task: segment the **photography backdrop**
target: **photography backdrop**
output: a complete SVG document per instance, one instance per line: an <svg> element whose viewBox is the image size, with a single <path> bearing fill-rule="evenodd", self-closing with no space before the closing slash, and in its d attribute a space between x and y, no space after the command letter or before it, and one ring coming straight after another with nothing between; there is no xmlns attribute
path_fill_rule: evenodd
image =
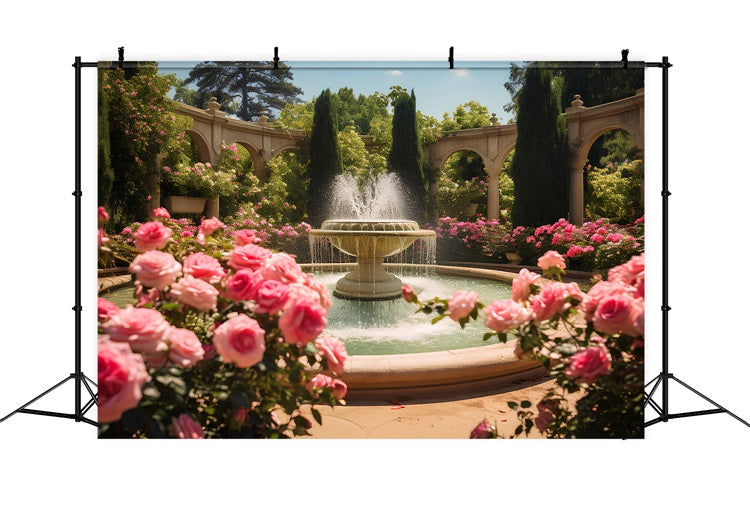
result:
<svg viewBox="0 0 750 512"><path fill-rule="evenodd" d="M277 70L271 62L200 61L127 64L101 62L99 72L99 173L100 273L107 273L107 287L135 273L135 287L101 289L99 381L104 385L99 411L106 437L179 436L177 418L205 427L207 437L262 437L306 433L294 407L284 407L284 421L272 415L284 401L267 379L276 371L287 372L300 401L316 400L320 384L299 382L294 369L275 370L279 357L291 364L300 356L318 370L349 381L351 394L380 389L351 372L342 374L340 358L326 363L275 342L277 322L286 343L316 343L319 354L328 354L324 334L342 339L350 356L366 362L371 355L435 352L503 343L511 324L483 337L484 326L464 329L451 305L450 318L430 329L428 318L401 299L401 283L379 265L363 267L342 279L321 268L306 268L329 289L317 300L327 313L328 324L303 337L287 325L301 302L286 291L307 282L304 272L280 274L267 249L291 253L302 265L348 261L329 243L362 261L380 253L398 265L460 262L478 268L517 263L541 272L536 262L551 251L564 255L559 265L575 274L584 292L616 266L609 279L626 302L603 302L613 288L607 282L595 286L583 305L591 330L581 329L570 342L539 341L535 328L504 344L499 365L515 364L514 347L540 359L569 392L596 385L578 407L579 426L557 409L566 393L534 398L529 408L539 427L525 429L551 437L642 437L644 268L644 67L642 62L465 62L452 69L438 62L281 62ZM402 231L388 223L404 218L437 232L436 252L431 238L398 236L400 250L378 249L378 236L357 238L356 244L375 243L375 249L344 249L339 236L315 231L327 219L358 219L384 231ZM425 299L476 286L483 304L511 297L509 284L458 281L410 274L408 265L392 270ZM536 316L533 324L562 329L553 316L585 300L577 284L514 300ZM237 356L232 336L226 349L222 334L240 314L266 342L255 357ZM263 291L236 292L237 283L249 271L273 292L273 305ZM414 395L406 384L390 397ZM425 377L413 387L438 384ZM122 362L143 357L147 365ZM119 372L139 375L123 381ZM614 304L621 311L601 313Z"/></svg>

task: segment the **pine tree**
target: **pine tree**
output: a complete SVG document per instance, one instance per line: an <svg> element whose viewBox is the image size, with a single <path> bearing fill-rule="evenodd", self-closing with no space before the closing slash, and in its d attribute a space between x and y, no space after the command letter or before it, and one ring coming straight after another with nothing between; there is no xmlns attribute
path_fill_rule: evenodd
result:
<svg viewBox="0 0 750 512"><path fill-rule="evenodd" d="M513 225L537 226L553 222L568 215L569 181L569 154L566 125L561 115L559 95L554 91L550 71L532 65L527 68L523 84L518 96L517 128L518 132L515 153L511 167L515 197L512 213Z"/></svg>
<svg viewBox="0 0 750 512"><path fill-rule="evenodd" d="M388 157L388 168L398 175L404 186L407 197L407 203L410 208L412 217L419 222L424 222L427 205L426 204L425 181L422 166L422 156L418 136L416 114L416 99L413 89L411 95L401 94L393 101L394 109L392 127L392 147Z"/></svg>
<svg viewBox="0 0 750 512"><path fill-rule="evenodd" d="M330 89L325 89L315 102L313 123L310 140L309 162L307 168L307 173L310 180L308 190L308 223L314 227L319 227L327 217L329 201L325 199L328 191L334 179L342 170L341 156L339 151L337 122L331 108L331 96Z"/></svg>
<svg viewBox="0 0 750 512"><path fill-rule="evenodd" d="M292 84L293 75L289 67L283 63L279 63L279 69L273 69L269 62L217 62L208 61L197 64L183 84L196 83L199 93L194 95L195 101L202 104L193 105L202 109L208 96L215 96L221 104L223 110L249 122L257 117L263 109L272 108L282 110L286 104L298 102L302 90Z"/></svg>

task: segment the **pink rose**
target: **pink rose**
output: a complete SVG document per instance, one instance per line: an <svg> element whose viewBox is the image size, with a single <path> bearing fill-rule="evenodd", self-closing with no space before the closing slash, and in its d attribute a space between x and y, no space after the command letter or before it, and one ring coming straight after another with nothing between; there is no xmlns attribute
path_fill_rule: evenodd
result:
<svg viewBox="0 0 750 512"><path fill-rule="evenodd" d="M460 290L456 290L448 303L449 308L448 313L449 317L456 322L468 316L474 310L479 295L475 291Z"/></svg>
<svg viewBox="0 0 750 512"><path fill-rule="evenodd" d="M208 219L203 219L199 227L199 232L206 236L209 236L219 229L225 227L225 225L215 217Z"/></svg>
<svg viewBox="0 0 750 512"><path fill-rule="evenodd" d="M614 267L608 271L608 277L609 281L618 281L628 285L634 286L635 290L634 296L639 297L644 297L645 273L645 256L641 254L632 257L630 261L624 264Z"/></svg>
<svg viewBox="0 0 750 512"><path fill-rule="evenodd" d="M637 297L631 304L631 320L633 327L634 332L641 336L645 335L644 306L644 297Z"/></svg>
<svg viewBox="0 0 750 512"><path fill-rule="evenodd" d="M188 367L192 366L203 358L204 352L202 345L200 341L194 332L188 329L172 327L168 333L166 339L170 346L169 358L171 361L183 367Z"/></svg>
<svg viewBox="0 0 750 512"><path fill-rule="evenodd" d="M100 297L98 299L98 321L100 322L108 320L110 316L119 313L120 308L113 303Z"/></svg>
<svg viewBox="0 0 750 512"><path fill-rule="evenodd" d="M306 298L302 298L291 303L286 309L279 319L278 324L287 343L295 343L303 345L314 340L322 332L326 325L326 311L318 302Z"/></svg>
<svg viewBox="0 0 750 512"><path fill-rule="evenodd" d="M561 314L571 307L570 299L581 301L585 298L576 283L566 283L554 282L543 287L538 295L532 300L532 307L534 314L534 319L536 323L540 323L544 321L549 320L557 314Z"/></svg>
<svg viewBox="0 0 750 512"><path fill-rule="evenodd" d="M160 207L152 210L151 217L156 218L169 219L170 217L169 211L166 208Z"/></svg>
<svg viewBox="0 0 750 512"><path fill-rule="evenodd" d="M98 346L98 420L102 423L111 423L119 420L124 412L136 407L142 398L142 387L144 383L150 380L141 355L135 354L127 343L113 342L106 336L100 336Z"/></svg>
<svg viewBox="0 0 750 512"><path fill-rule="evenodd" d="M144 252L164 247L170 239L172 235L172 230L159 222L152 221L142 224L138 229L134 235L134 242L136 247L140 252Z"/></svg>
<svg viewBox="0 0 750 512"><path fill-rule="evenodd" d="M316 342L316 347L318 351L326 360L328 364L328 369L333 373L337 375L343 375L344 364L348 356L344 343L338 339L325 334L323 337Z"/></svg>
<svg viewBox="0 0 750 512"><path fill-rule="evenodd" d="M252 300L255 296L255 291L263 281L262 275L258 272L254 272L247 269L243 269L230 276L226 283L225 296L232 301L245 301Z"/></svg>
<svg viewBox="0 0 750 512"><path fill-rule="evenodd" d="M106 223L109 219L109 215L106 210L103 206L99 206L98 209L98 220L100 224Z"/></svg>
<svg viewBox="0 0 750 512"><path fill-rule="evenodd" d="M146 353L164 351L167 347L163 340L171 326L160 312L154 309L138 308L128 305L125 309L121 309L110 317L108 321L102 325L102 329L109 335L112 341L123 342L128 342L134 351Z"/></svg>
<svg viewBox="0 0 750 512"><path fill-rule="evenodd" d="M487 328L499 333L505 332L510 329L521 325L531 319L533 315L531 311L521 305L513 300L496 300L485 308L486 318L485 324Z"/></svg>
<svg viewBox="0 0 750 512"><path fill-rule="evenodd" d="M218 326L214 331L212 341L218 353L223 357L224 361L233 363L240 368L249 368L262 360L265 349L265 332L260 326L257 321L244 314L239 314Z"/></svg>
<svg viewBox="0 0 750 512"><path fill-rule="evenodd" d="M269 250L253 244L248 244L234 248L230 254L228 265L236 270L247 269L254 271L260 269L263 265L266 259L270 258L273 253Z"/></svg>
<svg viewBox="0 0 750 512"><path fill-rule="evenodd" d="M416 296L412 287L403 284L402 289L402 295L404 299L408 302L413 302L416 298Z"/></svg>
<svg viewBox="0 0 750 512"><path fill-rule="evenodd" d="M564 373L569 378L581 383L591 384L596 381L599 376L608 374L611 368L611 357L608 350L603 345L594 345L581 350L571 357Z"/></svg>
<svg viewBox="0 0 750 512"><path fill-rule="evenodd" d="M200 311L209 311L215 309L219 292L215 287L203 280L187 275L181 279L171 287L170 293L173 298L181 303L192 307Z"/></svg>
<svg viewBox="0 0 750 512"><path fill-rule="evenodd" d="M111 240L106 236L106 232L102 229L98 229L98 231L97 236L98 236L97 240L98 248L101 248L102 245L106 244Z"/></svg>
<svg viewBox="0 0 750 512"><path fill-rule="evenodd" d="M262 241L257 236L255 230L243 229L244 230L239 230L234 233L235 245L238 246L243 246L249 244L256 244Z"/></svg>
<svg viewBox="0 0 750 512"><path fill-rule="evenodd" d="M640 334L633 323L638 313L633 307L635 299L631 296L627 294L614 294L603 298L599 303L593 317L593 324L595 329L600 332L608 334L618 334L622 333L631 336L636 336ZM642 313L642 299L641 301L641 315Z"/></svg>
<svg viewBox="0 0 750 512"><path fill-rule="evenodd" d="M288 285L275 280L269 279L261 283L255 290L255 294L254 299L256 304L255 313L273 315L280 311L287 303L289 299L290 290Z"/></svg>
<svg viewBox="0 0 750 512"><path fill-rule="evenodd" d="M155 250L151 250L138 255L133 261L130 266L130 272L135 273L139 282L143 285L151 287L159 290L163 290L174 283L181 272L182 268L172 255L165 252Z"/></svg>
<svg viewBox="0 0 750 512"><path fill-rule="evenodd" d="M297 282L303 282L306 276L294 259L286 253L275 253L265 260L261 272L266 279L273 279L286 284Z"/></svg>
<svg viewBox="0 0 750 512"><path fill-rule="evenodd" d="M561 269L565 269L566 267L565 261L563 256L556 251L550 250L538 259L538 266L544 270L547 270L553 267Z"/></svg>
<svg viewBox="0 0 750 512"><path fill-rule="evenodd" d="M325 285L312 279L308 274L305 274L306 278L304 284L310 291L317 295L318 299L317 299L320 304L327 312L332 304L329 292Z"/></svg>
<svg viewBox="0 0 750 512"><path fill-rule="evenodd" d="M329 389L335 398L342 400L345 396L347 392L347 385L341 380L322 374L317 374L308 382L308 387L311 391L317 388Z"/></svg>
<svg viewBox="0 0 750 512"><path fill-rule="evenodd" d="M486 419L480 423L471 431L470 435L470 439L481 439L496 438L496 430L494 426Z"/></svg>
<svg viewBox="0 0 750 512"><path fill-rule="evenodd" d="M610 296L625 294L633 296L636 289L619 281L599 281L590 289L585 298L582 307L587 321L592 321L596 310L603 299Z"/></svg>
<svg viewBox="0 0 750 512"><path fill-rule="evenodd" d="M190 275L198 279L211 283L215 283L220 281L225 277L226 272L218 260L201 252L196 252L184 259L183 268L185 275Z"/></svg>
<svg viewBox="0 0 750 512"><path fill-rule="evenodd" d="M176 418L172 418L170 429L170 435L175 438L182 439L205 439L205 433L199 424L187 413L184 413Z"/></svg>
<svg viewBox="0 0 750 512"><path fill-rule="evenodd" d="M525 268L524 267L513 280L512 285L512 300L519 302L526 301L529 297L532 285L539 285L542 276L532 272Z"/></svg>

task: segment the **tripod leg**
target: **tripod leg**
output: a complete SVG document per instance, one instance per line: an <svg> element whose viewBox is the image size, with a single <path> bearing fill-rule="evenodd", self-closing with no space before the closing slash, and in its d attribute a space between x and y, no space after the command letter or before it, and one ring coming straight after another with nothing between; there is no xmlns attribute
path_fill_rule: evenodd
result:
<svg viewBox="0 0 750 512"><path fill-rule="evenodd" d="M705 400L720 409L746 426L750 427L750 423L728 410L719 404L690 386L679 379L677 377L671 376L671 378L684 387Z"/></svg>
<svg viewBox="0 0 750 512"><path fill-rule="evenodd" d="M0 419L0 423L1 423L17 413L21 412L27 407L56 389L74 377L73 375L70 375L52 387L48 389L39 395L9 414L4 417Z"/></svg>

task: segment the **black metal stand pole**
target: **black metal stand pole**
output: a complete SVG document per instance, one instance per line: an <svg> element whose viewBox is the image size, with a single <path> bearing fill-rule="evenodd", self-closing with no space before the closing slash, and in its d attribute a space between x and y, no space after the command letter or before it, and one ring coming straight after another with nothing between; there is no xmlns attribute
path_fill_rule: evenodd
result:
<svg viewBox="0 0 750 512"><path fill-rule="evenodd" d="M660 374L645 385L645 406L649 406L657 413L658 417L645 423L646 427L661 422L666 422L672 419L723 413L728 414L750 428L750 423L720 405L682 381L669 372L668 314L671 309L668 304L668 199L671 194L668 189L668 70L672 65L665 55L660 63L654 63L662 68L662 192L662 273L662 369ZM715 409L710 409L677 413L669 413L669 383L671 379L713 405ZM660 406L656 401L654 396L660 384L662 388L662 400Z"/></svg>
<svg viewBox="0 0 750 512"><path fill-rule="evenodd" d="M81 57L77 56L73 65L75 69L75 190L73 194L75 198L75 304L73 308L75 313L74 354L74 372L64 379L23 405L1 419L0 423L18 413L64 418L86 423L96 426L97 422L83 416L97 403L97 395L90 386L96 386L95 382L84 375L81 366L82 299L81 294L81 243L82 239L81 212L81 171L82 167L81 160L81 70L83 66ZM27 408L32 404L64 384L70 380L74 381L75 391L74 413L65 413ZM81 388L82 384L86 389L91 399L82 407Z"/></svg>

